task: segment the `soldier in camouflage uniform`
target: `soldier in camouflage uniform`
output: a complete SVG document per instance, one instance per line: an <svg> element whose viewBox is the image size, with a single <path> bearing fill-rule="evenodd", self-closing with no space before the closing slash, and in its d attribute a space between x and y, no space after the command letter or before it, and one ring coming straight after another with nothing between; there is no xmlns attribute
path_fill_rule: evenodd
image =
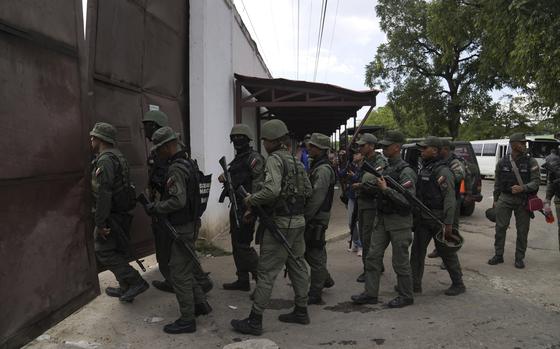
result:
<svg viewBox="0 0 560 349"><path fill-rule="evenodd" d="M440 152L440 156L447 164L453 175L454 181L454 188L457 200L456 205L455 218L453 224L453 228L459 230L459 223L461 208L461 195L460 190L461 182L465 179L466 173L466 165L453 151L453 145L448 139L441 139L442 147ZM437 249L434 249L428 256L428 258L435 258L440 256L437 253ZM443 264L441 268L445 268Z"/></svg>
<svg viewBox="0 0 560 349"><path fill-rule="evenodd" d="M169 277L170 277L169 264L172 243L172 239L162 226L158 223L157 218L152 217L152 230L154 235L156 258L160 272L164 278L164 281L156 280L152 281L152 285L159 290L174 293ZM160 201L165 191L165 180L169 164L166 160L160 158L155 150L151 150L147 159L148 166L148 186L147 190L149 200L153 202ZM168 126L168 117L164 112L157 110L151 110L145 113L142 121L144 128L144 135L150 141L155 131L162 127ZM207 273L197 271L195 277L203 289L206 293L210 291L213 285ZM179 142L179 146L182 148L183 144Z"/></svg>
<svg viewBox="0 0 560 349"><path fill-rule="evenodd" d="M230 139L235 149L236 153L235 157L229 165L229 170L235 191L242 185L250 193L258 190L264 178L264 158L250 146L250 142L254 139L252 133L248 126L243 124L238 124L233 126L230 135ZM254 219L247 223L241 219L243 212L235 212L232 204L230 210L230 230L233 256L237 272L237 280L231 283L226 283L222 285L225 290L235 290L250 291L250 273L256 278L257 270L258 256L255 250L251 245L253 240L255 225ZM236 195L238 208L241 210L243 206L242 198ZM228 194L225 186L220 202ZM223 174L219 176L219 180L222 184L226 180ZM237 215L240 226L236 226L236 221L234 215Z"/></svg>
<svg viewBox="0 0 560 349"><path fill-rule="evenodd" d="M264 230L260 247L260 255L258 263L258 276L251 313L248 318L241 320L231 320L231 326L238 332L246 334L258 335L262 334L262 315L270 299L274 281L285 265L295 294L295 308L292 313L280 315L279 320L285 322L306 324L310 322L307 310L309 279L307 271L301 267L305 250L304 232L305 228L304 209L306 200L311 194L311 186L302 163L288 152L289 137L287 126L281 121L276 119L266 122L262 127L262 136L268 156L265 167L265 178L261 189L244 199L244 204L249 207L248 216L252 206L259 206L268 211L279 230L286 238L297 260L291 259L282 244L274 238L268 230Z"/></svg>
<svg viewBox="0 0 560 349"><path fill-rule="evenodd" d="M544 204L544 212L552 215L551 202L553 197L556 211L556 217L558 228L558 232L559 250L560 248L560 157L554 152L546 157L546 163L543 167L547 168L548 174L546 193Z"/></svg>
<svg viewBox="0 0 560 349"><path fill-rule="evenodd" d="M165 178L165 190L160 201L150 203L146 208L149 215L164 216L177 231L178 237L172 243L169 265L170 273L170 279L180 307L181 317L174 322L165 326L163 331L172 334L196 332L195 316L210 314L212 309L206 300L206 295L194 278L194 273L198 266L193 257L183 245L187 244L193 252L200 225L200 218L198 214L198 208L200 204L198 167L180 147L177 135L170 127L163 127L154 132L152 139L154 145L154 149L159 157L165 160L170 164Z"/></svg>
<svg viewBox="0 0 560 349"><path fill-rule="evenodd" d="M360 238L363 246L362 260L364 268L364 272L358 277L358 282L365 282L365 270L366 258L369 251L371 241L371 237L374 227L377 210L377 199L379 192L377 185L377 178L372 174L361 170L361 177L359 182L352 185L353 189L357 192L358 210L358 218L360 234ZM365 132L357 143L364 158L372 167L382 172L387 165L387 161L378 153L375 150L377 139L374 135Z"/></svg>
<svg viewBox="0 0 560 349"><path fill-rule="evenodd" d="M309 175L313 190L311 197L307 203L305 209L305 219L306 223L305 236L306 247L305 258L311 268L310 285L308 304L322 304L322 290L326 284L332 287L334 282L330 276L326 266L327 258L325 233L328 227L333 199L336 180L335 172L329 162L327 152L330 147L330 137L319 133L313 133L308 144L308 150L312 161Z"/></svg>
<svg viewBox="0 0 560 349"><path fill-rule="evenodd" d="M421 148L422 168L419 173L417 183L417 196L444 224L444 228L422 211L415 221L413 241L411 255L411 264L413 280L413 290L417 293L422 293L422 282L426 252L430 240L442 229L446 239L451 240L452 230L456 208L455 188L453 175L446 162L440 158L441 141L436 137L430 136L416 145ZM463 282L461 268L456 251L444 248L436 242L437 253L442 259L450 276L452 284L445 292L446 295L455 296L465 292L466 288Z"/></svg>
<svg viewBox="0 0 560 349"><path fill-rule="evenodd" d="M412 210L411 203L401 194L394 189L387 186L387 181L383 177L378 180L379 191L377 213L377 223L372 235L371 244L366 260L366 275L365 290L362 294L351 296L352 301L357 304L376 304L378 300L380 278L383 265L383 255L390 242L392 246L392 260L393 268L397 277L397 288L399 295L387 304L392 308L399 308L413 304L413 294L411 270L409 259L409 247L412 241ZM400 157L401 147L405 140L404 135L397 131L388 131L380 143L383 147L383 153L388 159L389 164L383 174L392 178L415 196L416 172Z"/></svg>
<svg viewBox="0 0 560 349"><path fill-rule="evenodd" d="M514 133L510 138L511 155L507 155L497 163L495 173L494 196L494 204L496 216L495 237L495 254L488 262L491 266L504 262L503 257L506 233L513 212L515 214L517 234L515 258L515 267L520 269L525 267L524 259L527 246L527 240L530 224L530 213L526 208L528 195L538 193L540 183L540 170L537 161L526 152L526 139L524 133ZM520 184L515 172L513 162L517 168L522 182Z"/></svg>
<svg viewBox="0 0 560 349"><path fill-rule="evenodd" d="M106 294L112 297L119 297L121 301L132 302L137 295L147 290L150 286L140 275L137 271L128 264L130 258L129 233L132 217L128 212L134 207L134 193L130 191L129 166L122 153L115 147L117 131L111 124L101 122L96 124L90 133L92 150L97 154L92 163L92 185L93 201L92 208L95 226L94 230L95 250L96 259L99 265L108 269L114 274L120 286L106 288Z"/></svg>

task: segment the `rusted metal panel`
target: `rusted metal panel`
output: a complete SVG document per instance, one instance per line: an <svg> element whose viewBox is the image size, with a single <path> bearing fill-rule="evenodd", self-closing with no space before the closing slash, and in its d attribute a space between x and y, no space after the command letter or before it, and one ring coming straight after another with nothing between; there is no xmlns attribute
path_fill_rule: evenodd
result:
<svg viewBox="0 0 560 349"><path fill-rule="evenodd" d="M89 121L82 112L83 98L81 91L83 68L81 0L28 1L0 1L0 117L2 121L0 129L0 161L5 165L0 168L0 220L4 229L0 235L0 334L0 348L12 348L19 347L99 294L89 218L89 192L88 173L89 155L87 129Z"/></svg>
<svg viewBox="0 0 560 349"><path fill-rule="evenodd" d="M93 96L91 125L98 121L106 121L115 125L119 131L117 138L118 145L131 164L131 174L138 191L144 190L147 183L147 158L151 145L143 136L141 121L144 113L151 108L157 107L169 116L171 126L178 132L183 133L188 122L187 111L188 92L186 89L188 57L188 0L151 1L123 0L119 1L107 0L90 0L90 14L88 14L88 32L90 43L90 64L92 75L91 89ZM148 217L138 207L134 212L134 218L131 231L131 237L137 258L154 252L153 239Z"/></svg>
<svg viewBox="0 0 560 349"><path fill-rule="evenodd" d="M98 4L96 22L96 40L94 54L95 60L95 74L102 75L112 80L129 84L138 87L142 86L142 63L144 52L144 22L145 12L137 3L125 0L116 1L112 0L98 0Z"/></svg>

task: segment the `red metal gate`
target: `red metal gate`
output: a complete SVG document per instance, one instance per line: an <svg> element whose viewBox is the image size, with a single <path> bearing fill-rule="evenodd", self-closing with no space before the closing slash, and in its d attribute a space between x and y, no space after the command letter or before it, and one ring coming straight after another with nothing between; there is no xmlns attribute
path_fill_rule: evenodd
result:
<svg viewBox="0 0 560 349"><path fill-rule="evenodd" d="M118 130L118 145L128 159L131 166L132 179L139 190L145 189L147 177L146 160L150 145L146 141L143 135L141 122L143 113L152 108L159 108L169 116L171 125L174 129L188 136L186 129L188 122L188 0L124 0L120 1L108 0L89 0L88 11L88 35L91 78L90 85L93 99L91 105L91 126L98 121L106 121L116 126ZM142 256L153 252L153 236L149 228L149 221L141 208L137 207L131 233L137 256Z"/></svg>
<svg viewBox="0 0 560 349"><path fill-rule="evenodd" d="M87 177L89 158L88 132L89 122L82 112L83 99L82 92L84 65L83 29L80 0L2 0L0 4L0 150L0 225L0 347L7 348L19 347L96 296L99 291L91 238L88 233L89 199Z"/></svg>

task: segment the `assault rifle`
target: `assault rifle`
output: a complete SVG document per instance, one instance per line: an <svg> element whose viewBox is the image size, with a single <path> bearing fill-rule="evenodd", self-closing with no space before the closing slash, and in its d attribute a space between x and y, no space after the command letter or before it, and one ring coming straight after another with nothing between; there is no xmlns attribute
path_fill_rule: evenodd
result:
<svg viewBox="0 0 560 349"><path fill-rule="evenodd" d="M223 156L218 160L223 170L225 181L224 185L230 200L230 202L233 208L235 220L235 224L236 228L240 229L239 213L235 189L234 189L230 173L227 166L227 162L225 156ZM219 202L223 202L225 191L220 198Z"/></svg>
<svg viewBox="0 0 560 349"><path fill-rule="evenodd" d="M179 238L179 234L166 217L158 215L157 218L158 220L172 237L175 241L180 241L191 256L196 267L200 270L202 270L202 267L199 261L195 251L193 251L191 247L184 241ZM137 201L141 203L147 213L148 211L147 207L150 203L146 196L142 193L137 197Z"/></svg>
<svg viewBox="0 0 560 349"><path fill-rule="evenodd" d="M268 230L277 241L281 243L284 248L287 252L289 256L298 266L302 270L307 272L307 269L305 265L302 265L302 261L296 257L291 248L289 243L286 238L279 229L274 222L272 218L266 213L262 207L258 205L251 206L251 208L255 210L256 214L259 218L259 222ZM238 189L238 194L245 199L249 194L242 185Z"/></svg>
<svg viewBox="0 0 560 349"><path fill-rule="evenodd" d="M384 178L392 188L405 197L410 203L415 205L422 211L438 223L443 226L445 225L424 203L400 184L400 183L389 176L385 176ZM382 177L382 174L369 163L365 160L362 165L363 170L372 174L377 177Z"/></svg>

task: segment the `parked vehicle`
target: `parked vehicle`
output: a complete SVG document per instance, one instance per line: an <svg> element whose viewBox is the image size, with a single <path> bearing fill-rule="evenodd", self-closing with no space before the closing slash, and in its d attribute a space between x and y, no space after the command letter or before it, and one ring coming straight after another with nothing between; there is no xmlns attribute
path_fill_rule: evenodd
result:
<svg viewBox="0 0 560 349"><path fill-rule="evenodd" d="M471 142L479 164L481 174L483 178L494 178L496 163L503 157L511 152L508 139L493 139L491 140L479 140ZM537 161L541 167L541 182L546 182L547 173L542 167L545 161L545 157L549 155L552 149L557 149L560 144L556 139L544 136L527 136L527 147L528 151Z"/></svg>
<svg viewBox="0 0 560 349"><path fill-rule="evenodd" d="M462 157L468 164L471 175L470 183L463 182L461 186L461 198L460 202L461 208L461 215L466 216L470 216L474 211L476 203L482 201L481 188L481 178L479 166L471 143L467 141L453 141L452 143L455 147L454 153L458 156ZM401 155L402 158L410 164L413 168L418 170L420 167L420 151L416 145L416 143L403 144Z"/></svg>

